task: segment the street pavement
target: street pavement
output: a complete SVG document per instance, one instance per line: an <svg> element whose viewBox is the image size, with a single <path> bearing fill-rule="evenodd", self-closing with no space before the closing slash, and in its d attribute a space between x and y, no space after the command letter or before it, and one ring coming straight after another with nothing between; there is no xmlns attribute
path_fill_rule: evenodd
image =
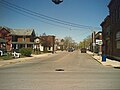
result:
<svg viewBox="0 0 120 90"><path fill-rule="evenodd" d="M23 62L36 59L37 58L44 57L45 56L52 55L52 53L43 53L45 54L35 55L33 53L31 57L19 58L14 59L10 60L1 60L0 63L0 67L3 66L11 64L20 63L18 62ZM87 51L87 55L88 54L96 60L103 65L108 66L116 67L120 67L120 62L115 60L113 60L106 58L106 62L103 62L102 60L102 56L100 56L96 54L95 53L93 57L93 52ZM57 51L58 54L60 51Z"/></svg>
<svg viewBox="0 0 120 90"><path fill-rule="evenodd" d="M84 53L80 53L80 51L68 52L63 51L65 52L60 52L55 54L47 55L40 57L34 58L33 60L29 60L27 61L14 64L11 64L0 67L0 90L120 90L120 70L118 69L113 68L110 66L105 66L101 64L94 59L88 54ZM63 71L58 71L61 69Z"/></svg>
<svg viewBox="0 0 120 90"><path fill-rule="evenodd" d="M6 66L6 65L18 63L27 61L37 59L35 58L45 57L43 56L53 55L50 53L43 53L45 54L40 54L38 55L32 54L31 57L18 58L10 60L0 60L0 68L2 66Z"/></svg>
<svg viewBox="0 0 120 90"><path fill-rule="evenodd" d="M93 56L93 52L88 51L86 52L90 55L96 60L103 65L108 66L117 67L115 68L120 68L120 62L119 61L106 58L106 61L102 61L102 56L95 54Z"/></svg>

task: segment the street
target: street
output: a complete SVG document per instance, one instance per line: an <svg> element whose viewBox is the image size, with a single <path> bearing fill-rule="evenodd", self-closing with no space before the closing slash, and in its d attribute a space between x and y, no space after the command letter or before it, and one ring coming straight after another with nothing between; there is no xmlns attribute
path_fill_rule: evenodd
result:
<svg viewBox="0 0 120 90"><path fill-rule="evenodd" d="M80 51L76 51L72 52L62 51L64 52L58 52L54 54L39 58L37 58L34 60L12 64L6 66L0 67L0 90L120 90L120 69L116 69L109 66L104 66L95 60L89 55L85 53L80 53ZM59 69L62 69L62 71L59 71Z"/></svg>

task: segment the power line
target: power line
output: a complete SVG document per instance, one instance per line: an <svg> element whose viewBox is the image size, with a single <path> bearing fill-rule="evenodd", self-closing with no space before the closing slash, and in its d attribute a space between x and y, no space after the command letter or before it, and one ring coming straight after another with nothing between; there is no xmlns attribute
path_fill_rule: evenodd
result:
<svg viewBox="0 0 120 90"><path fill-rule="evenodd" d="M2 5L4 5L4 7L10 10L22 15L30 18L44 23L52 25L63 28L70 29L67 27L63 26L51 23L44 21L39 18L36 18L32 16L28 15L27 15L16 10L5 5L0 3Z"/></svg>
<svg viewBox="0 0 120 90"><path fill-rule="evenodd" d="M51 17L38 13L30 10L16 5L8 2L4 0L2 0L2 2L1 3L8 6L9 7L14 9L18 11L18 12L22 12L33 16L36 17L46 20L51 22L60 24L72 27L80 28L93 29L99 29L100 31L100 28L99 27L95 27L82 25L77 24L69 22L62 20L61 20Z"/></svg>

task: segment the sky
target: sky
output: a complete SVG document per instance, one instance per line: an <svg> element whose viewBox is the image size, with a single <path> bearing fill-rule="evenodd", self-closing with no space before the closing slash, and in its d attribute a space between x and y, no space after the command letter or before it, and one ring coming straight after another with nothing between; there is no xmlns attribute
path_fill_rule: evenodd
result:
<svg viewBox="0 0 120 90"><path fill-rule="evenodd" d="M0 26L6 26L13 29L34 29L37 36L44 34L42 33L46 33L46 35L54 35L59 38L63 38L67 36L72 37L72 39L76 41L76 42L80 42L81 41L91 34L94 31L102 31L99 29L87 29L86 26L98 27L101 28L100 25L105 18L109 13L109 10L107 6L109 4L110 0L63 0L63 2L58 5L54 4L52 1L52 0L0 0ZM73 27L73 25L71 24L70 23L79 24L80 25L84 25L84 27ZM48 20L48 18L49 16L50 17L49 19L53 19L53 18L57 20L65 21L65 22L59 23L59 21ZM27 9L35 13L33 13L24 11L22 11ZM22 8L23 10L16 9L15 5L21 9ZM62 24L66 22L71 22L66 24Z"/></svg>

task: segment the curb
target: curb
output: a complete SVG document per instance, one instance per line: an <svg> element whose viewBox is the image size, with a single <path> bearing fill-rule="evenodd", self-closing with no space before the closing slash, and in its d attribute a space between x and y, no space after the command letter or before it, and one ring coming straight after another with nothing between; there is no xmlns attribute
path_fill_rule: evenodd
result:
<svg viewBox="0 0 120 90"><path fill-rule="evenodd" d="M91 56L91 54L86 53L90 56L99 63L101 64L103 63L93 57L93 55Z"/></svg>
<svg viewBox="0 0 120 90"><path fill-rule="evenodd" d="M36 59L40 57L42 57L51 55L53 54L47 53L46 54L42 54L37 56L38 55L30 57L20 58L9 60L5 62L3 60L3 64L0 64L0 67L8 65L17 63L24 62ZM1 60L0 62L2 62Z"/></svg>
<svg viewBox="0 0 120 90"><path fill-rule="evenodd" d="M102 62L101 62L97 59L92 56L92 58L98 62L103 65Z"/></svg>
<svg viewBox="0 0 120 90"><path fill-rule="evenodd" d="M20 58L21 60L16 59L15 61L15 58L12 62L12 60L4 63L5 64L1 64L0 67L12 64L23 62L34 59L34 57L32 58L28 59L30 58Z"/></svg>
<svg viewBox="0 0 120 90"><path fill-rule="evenodd" d="M90 56L95 60L104 66L108 66L118 69L120 69L120 65L116 65L111 62L111 64L109 63L107 63L107 59L106 57L106 62L99 61L102 59L98 60L98 58L94 58L95 57L91 55L93 54L86 53Z"/></svg>

